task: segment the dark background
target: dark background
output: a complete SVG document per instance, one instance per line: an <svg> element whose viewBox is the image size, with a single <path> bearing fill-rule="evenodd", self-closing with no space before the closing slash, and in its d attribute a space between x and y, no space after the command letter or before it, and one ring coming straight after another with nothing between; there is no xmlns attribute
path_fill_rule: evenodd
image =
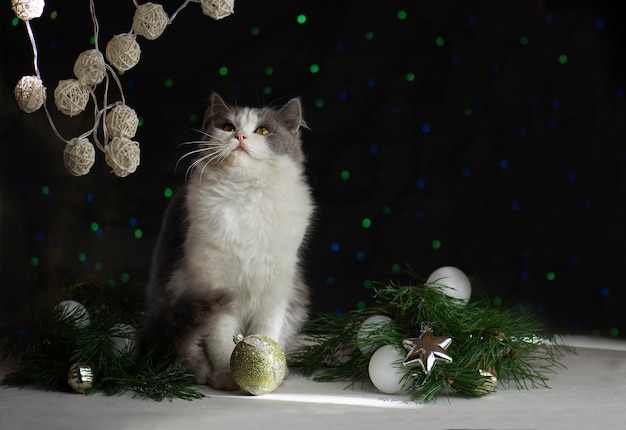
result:
<svg viewBox="0 0 626 430"><path fill-rule="evenodd" d="M306 268L314 294L314 310L342 312L368 305L375 282L404 281L407 264L424 277L441 265L456 265L472 278L475 290L502 301L502 305L537 310L561 332L619 337L625 334L626 198L626 122L624 101L623 20L614 2L530 1L351 1L337 0L237 1L233 15L218 22L202 14L198 3L191 3L156 41L138 38L142 50L141 63L120 77L127 103L136 110L142 122L135 139L142 145L141 166L127 178L115 178L98 151L96 164L87 176L76 178L65 173L62 160L63 142L54 136L42 109L29 115L19 110L11 92L21 76L33 73L32 53L23 22L15 22L8 0L0 6L0 325L28 316L49 303L58 289L83 279L103 279L137 288L143 285L169 191L184 181L184 167L175 171L176 160L184 153L181 143L196 139L211 90L243 105L279 103L300 95L310 129L304 133L308 172L318 206L317 217L306 258ZM91 128L93 104L81 116L69 119L55 110L52 94L59 80L73 77L72 66L79 53L89 48L93 31L88 1L48 1L43 17L32 22L39 50L39 64L49 99L49 107L61 134L68 140ZM130 0L96 1L102 52L111 35L130 31L134 6ZM183 1L161 1L171 15ZM108 94L111 101L120 98L114 86Z"/></svg>

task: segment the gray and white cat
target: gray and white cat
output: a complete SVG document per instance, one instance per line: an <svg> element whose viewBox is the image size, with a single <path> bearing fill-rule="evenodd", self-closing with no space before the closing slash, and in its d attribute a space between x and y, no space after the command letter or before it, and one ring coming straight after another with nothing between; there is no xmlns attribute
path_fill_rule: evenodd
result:
<svg viewBox="0 0 626 430"><path fill-rule="evenodd" d="M306 319L309 296L300 265L303 244L308 231L313 210L311 193L304 174L304 159L299 131L304 125L299 98L290 99L281 109L238 107L225 103L219 95L213 93L206 123L205 138L190 154L196 157L190 167L190 175L184 187L173 198L165 216L153 259L148 291L147 317L139 342L139 349L145 351L154 347L163 352L172 352L184 357L197 382L221 389L236 389L230 370L230 357L235 345L232 338L236 335L262 334L275 340L287 351Z"/></svg>

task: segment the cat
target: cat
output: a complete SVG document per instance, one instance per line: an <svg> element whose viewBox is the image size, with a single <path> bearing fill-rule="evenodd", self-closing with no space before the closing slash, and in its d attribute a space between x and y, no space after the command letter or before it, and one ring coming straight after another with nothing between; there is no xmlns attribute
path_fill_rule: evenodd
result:
<svg viewBox="0 0 626 430"><path fill-rule="evenodd" d="M204 140L186 155L195 157L188 170L188 177L183 187L175 193L166 211L154 252L147 292L148 303L147 316L138 341L138 350L145 352L151 348L184 357L188 368L198 384L207 384L217 389L237 390L230 371L230 357L235 345L233 338L237 335L261 334L275 340L286 352L294 342L308 315L310 293L305 281L301 262L314 210L311 191L305 176L305 160L300 133L305 124L299 98L293 98L281 107L249 108L229 104L213 92L205 121Z"/></svg>

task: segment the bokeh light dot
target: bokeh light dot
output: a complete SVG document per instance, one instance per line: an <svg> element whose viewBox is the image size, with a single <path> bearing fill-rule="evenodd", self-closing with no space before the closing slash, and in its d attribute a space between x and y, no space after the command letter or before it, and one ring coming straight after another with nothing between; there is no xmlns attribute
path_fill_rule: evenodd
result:
<svg viewBox="0 0 626 430"><path fill-rule="evenodd" d="M129 220L129 224L134 227L135 226L138 224L138 219L135 217L131 217Z"/></svg>
<svg viewBox="0 0 626 430"><path fill-rule="evenodd" d="M296 20L298 24L305 24L307 21L307 16L303 14L301 14L297 16Z"/></svg>
<svg viewBox="0 0 626 430"><path fill-rule="evenodd" d="M358 261L363 261L365 258L365 253L361 251L356 253L356 258Z"/></svg>
<svg viewBox="0 0 626 430"><path fill-rule="evenodd" d="M166 78L163 83L166 88L171 88L173 85L173 80L170 78Z"/></svg>
<svg viewBox="0 0 626 430"><path fill-rule="evenodd" d="M373 282L371 280L367 279L363 282L363 285L364 289L371 289L373 285Z"/></svg>
<svg viewBox="0 0 626 430"><path fill-rule="evenodd" d="M142 238L143 234L143 231L140 229L138 228L134 230L134 234L135 238L139 239Z"/></svg>
<svg viewBox="0 0 626 430"><path fill-rule="evenodd" d="M84 263L85 262L87 261L87 257L85 253L84 252L80 252L78 255L78 257L79 261Z"/></svg>
<svg viewBox="0 0 626 430"><path fill-rule="evenodd" d="M397 13L397 15L398 19L403 20L405 20L407 17L407 12L404 10L399 10Z"/></svg>
<svg viewBox="0 0 626 430"><path fill-rule="evenodd" d="M441 47L445 45L445 39L442 37L440 36L435 39L435 41L436 45Z"/></svg>
<svg viewBox="0 0 626 430"><path fill-rule="evenodd" d="M556 276L555 272L551 271L550 271L546 274L546 278L548 281L552 281L555 280Z"/></svg>
<svg viewBox="0 0 626 430"><path fill-rule="evenodd" d="M619 335L619 329L617 328L611 328L609 332L609 335L612 337L618 337Z"/></svg>
<svg viewBox="0 0 626 430"><path fill-rule="evenodd" d="M101 262L96 262L94 266L97 271L101 271L103 268L103 263Z"/></svg>
<svg viewBox="0 0 626 430"><path fill-rule="evenodd" d="M90 38L89 44L90 42L90 45L95 45L95 38L96 37L92 36Z"/></svg>
<svg viewBox="0 0 626 430"><path fill-rule="evenodd" d="M189 115L188 120L189 122L193 123L197 122L198 118L198 115L194 113L193 113Z"/></svg>
<svg viewBox="0 0 626 430"><path fill-rule="evenodd" d="M501 306L503 301L502 302L502 298L497 296L498 297L494 297L492 301L492 304L497 307Z"/></svg>
<svg viewBox="0 0 626 430"><path fill-rule="evenodd" d="M309 70L311 73L315 74L319 72L320 68L318 64L314 63L310 65Z"/></svg>
<svg viewBox="0 0 626 430"><path fill-rule="evenodd" d="M390 215L391 213L391 207L387 205L384 205L382 211L384 215Z"/></svg>
<svg viewBox="0 0 626 430"><path fill-rule="evenodd" d="M520 44L523 46L528 46L529 42L529 41L528 37L524 36L523 36L521 37L520 38Z"/></svg>
<svg viewBox="0 0 626 430"><path fill-rule="evenodd" d="M31 257L30 261L30 265L34 267L39 266L40 263L40 259L37 257Z"/></svg>
<svg viewBox="0 0 626 430"><path fill-rule="evenodd" d="M401 269L401 268L400 264L396 263L393 263L391 267L391 271L394 273L399 273Z"/></svg>
<svg viewBox="0 0 626 430"><path fill-rule="evenodd" d="M335 282L335 281L334 277L330 276L328 276L325 281L328 286L333 286Z"/></svg>
<svg viewBox="0 0 626 430"><path fill-rule="evenodd" d="M266 66L264 72L266 76L270 76L273 75L274 71L273 67L271 66Z"/></svg>
<svg viewBox="0 0 626 430"><path fill-rule="evenodd" d="M267 95L271 94L273 90L271 86L266 86L263 88L263 92L266 96Z"/></svg>
<svg viewBox="0 0 626 430"><path fill-rule="evenodd" d="M57 18L58 14L59 13L55 10L50 13L50 18L51 20L55 20Z"/></svg>
<svg viewBox="0 0 626 430"><path fill-rule="evenodd" d="M407 72L405 76L406 81L411 82L415 81L415 74L411 72Z"/></svg>
<svg viewBox="0 0 626 430"><path fill-rule="evenodd" d="M324 100L322 99L316 99L315 102L315 106L318 108L323 108L324 106Z"/></svg>
<svg viewBox="0 0 626 430"><path fill-rule="evenodd" d="M346 180L350 179L350 172L347 170L342 170L340 174L340 176L342 180Z"/></svg>
<svg viewBox="0 0 626 430"><path fill-rule="evenodd" d="M121 274L121 279L124 283L129 281L130 279L130 274L126 272L125 272Z"/></svg>
<svg viewBox="0 0 626 430"><path fill-rule="evenodd" d="M259 27L255 26L251 28L250 32L252 36L258 36L260 34L260 30Z"/></svg>
<svg viewBox="0 0 626 430"><path fill-rule="evenodd" d="M366 302L362 300L361 300L357 302L357 309L362 310L366 308Z"/></svg>
<svg viewBox="0 0 626 430"><path fill-rule="evenodd" d="M361 224L363 228L367 229L371 227L372 223L371 219L366 217L365 219L364 217L361 223Z"/></svg>
<svg viewBox="0 0 626 430"><path fill-rule="evenodd" d="M374 36L374 33L371 31L367 31L365 34L365 39L368 40L373 40Z"/></svg>
<svg viewBox="0 0 626 430"><path fill-rule="evenodd" d="M610 291L608 287L602 287L600 291L601 295L604 297L608 297L610 293Z"/></svg>
<svg viewBox="0 0 626 430"><path fill-rule="evenodd" d="M171 198L173 195L173 189L170 187L166 187L163 192L164 197L169 198Z"/></svg>
<svg viewBox="0 0 626 430"><path fill-rule="evenodd" d="M16 17L15 16L12 20L12 26L14 26L14 27L19 25L20 21L20 19Z"/></svg>
<svg viewBox="0 0 626 430"><path fill-rule="evenodd" d="M331 244L331 251L336 252L338 252L340 249L340 245L337 243L335 242Z"/></svg>
<svg viewBox="0 0 626 430"><path fill-rule="evenodd" d="M225 66L221 66L218 70L219 75L222 76L226 76L228 73L228 68Z"/></svg>
<svg viewBox="0 0 626 430"><path fill-rule="evenodd" d="M558 62L561 64L566 64L568 61L568 56L565 54L560 54L558 58Z"/></svg>
<svg viewBox="0 0 626 430"><path fill-rule="evenodd" d="M442 244L440 240L436 239L434 240L433 240L431 245L434 250L437 250L441 248Z"/></svg>
<svg viewBox="0 0 626 430"><path fill-rule="evenodd" d="M90 226L90 227L93 232L97 232L100 228L98 223L96 222L92 222Z"/></svg>

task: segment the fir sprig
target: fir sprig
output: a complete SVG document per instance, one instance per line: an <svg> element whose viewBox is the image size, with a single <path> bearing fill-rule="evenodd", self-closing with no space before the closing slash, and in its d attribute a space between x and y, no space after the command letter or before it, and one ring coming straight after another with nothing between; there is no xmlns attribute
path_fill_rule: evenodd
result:
<svg viewBox="0 0 626 430"><path fill-rule="evenodd" d="M384 345L393 345L401 349L403 339L420 336L423 323L428 322L438 336L446 336L454 339L447 350L454 360L450 363L438 362L431 373L425 374L415 367L407 367L401 381L411 381L410 398L422 402L434 401L440 393L457 393L466 397L480 397L492 391L489 378L479 371L487 371L498 378L505 386L512 384L519 388L547 387L548 375L562 366L560 360L570 349L566 346L558 344L555 335L548 333L538 317L530 313L515 312L494 305L486 299L477 299L465 304L444 294L441 288L431 284L415 282L406 285L389 284L376 289L374 296L375 306L338 315L323 314L313 318L305 328L305 343L290 354L289 363L317 381L350 381L351 385L368 380L368 363L373 352ZM375 335L358 337L358 332L364 320L374 315L383 315L391 318L391 322L377 325Z"/></svg>
<svg viewBox="0 0 626 430"><path fill-rule="evenodd" d="M16 368L0 381L0 386L15 386L36 385L48 390L71 391L68 382L68 370L73 363L83 363L90 366L94 375L94 386L85 393L102 392L109 396L131 391L138 397L156 400L179 398L189 400L205 397L194 385L191 376L186 370L182 359L171 357L156 357L152 351L138 358L129 350L119 348L114 342L115 337L128 338L139 324L144 305L141 296L126 286L96 282L81 282L63 290L51 308L46 310L27 327L21 330L24 336L12 336L2 345L3 357L15 362ZM84 325L84 315L78 307L69 312L57 304L62 300L76 300L86 308L89 316L89 325Z"/></svg>

